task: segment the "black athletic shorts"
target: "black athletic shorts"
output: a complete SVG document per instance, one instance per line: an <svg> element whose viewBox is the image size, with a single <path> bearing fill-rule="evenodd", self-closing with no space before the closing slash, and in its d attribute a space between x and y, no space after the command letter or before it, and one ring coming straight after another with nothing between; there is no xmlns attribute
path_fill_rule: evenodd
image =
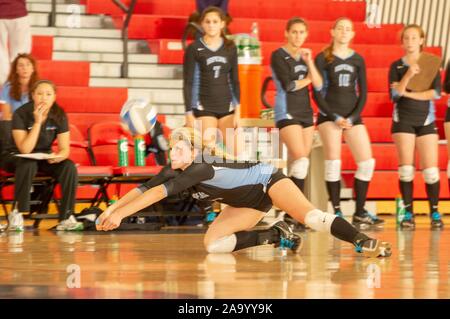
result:
<svg viewBox="0 0 450 319"><path fill-rule="evenodd" d="M218 119L222 118L226 116L234 114L234 111L235 110L224 113L218 113L209 111L199 110L193 109L193 114L196 118L201 117L206 117L206 116L210 117L214 117Z"/></svg>
<svg viewBox="0 0 450 319"><path fill-rule="evenodd" d="M437 128L435 122L432 123L424 126L412 126L412 125L399 122L392 122L391 131L392 134L399 133L407 133L414 134L417 136L422 136L430 134L438 134Z"/></svg>
<svg viewBox="0 0 450 319"><path fill-rule="evenodd" d="M310 127L314 125L312 116L310 119L306 120L302 120L294 118L292 119L286 119L280 120L276 122L276 127L279 129L292 125L299 125L303 127L301 128L306 128Z"/></svg>
<svg viewBox="0 0 450 319"><path fill-rule="evenodd" d="M334 120L325 116L320 113L319 113L316 124L319 125L325 122L332 121L330 122L334 122ZM362 118L360 117L359 117L351 123L354 125L358 125L363 124Z"/></svg>
<svg viewBox="0 0 450 319"><path fill-rule="evenodd" d="M278 170L274 173L273 173L270 179L266 189L265 195L259 204L252 208L266 213L270 211L273 207L273 203L268 193L270 188L276 183L280 180L285 179L283 178L288 178L287 176L283 174L281 170Z"/></svg>

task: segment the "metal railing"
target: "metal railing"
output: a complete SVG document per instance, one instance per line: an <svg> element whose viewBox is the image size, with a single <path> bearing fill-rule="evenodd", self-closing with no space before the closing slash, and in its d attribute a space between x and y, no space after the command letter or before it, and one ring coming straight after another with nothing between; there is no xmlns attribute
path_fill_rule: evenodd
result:
<svg viewBox="0 0 450 319"><path fill-rule="evenodd" d="M122 27L122 31L123 53L123 60L121 68L121 78L128 78L128 40L129 40L128 35L128 29L134 10L137 0L131 0L129 7L125 5L119 0L112 0L114 4L116 4L125 14L126 12L126 17L124 23Z"/></svg>
<svg viewBox="0 0 450 319"><path fill-rule="evenodd" d="M128 29L134 10L137 0L132 0L128 7L119 0L112 0L112 2L122 10L126 15L126 17L122 27L123 54L123 62L121 68L121 78L128 78L128 39L129 41L128 34ZM56 24L57 8L56 0L52 0L51 5L51 11L49 15L49 26L54 28Z"/></svg>
<svg viewBox="0 0 450 319"><path fill-rule="evenodd" d="M49 26L51 27L55 27L56 23L56 11L57 13L56 6L56 0L52 0L51 7L51 11L49 17Z"/></svg>

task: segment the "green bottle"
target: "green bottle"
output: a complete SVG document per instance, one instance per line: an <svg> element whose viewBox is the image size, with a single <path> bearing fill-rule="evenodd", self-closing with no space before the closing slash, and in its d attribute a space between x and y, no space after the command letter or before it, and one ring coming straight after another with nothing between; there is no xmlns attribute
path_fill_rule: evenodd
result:
<svg viewBox="0 0 450 319"><path fill-rule="evenodd" d="M137 135L134 140L135 163L135 166L145 166L145 143L144 139L141 135Z"/></svg>
<svg viewBox="0 0 450 319"><path fill-rule="evenodd" d="M111 199L110 199L108 204L110 204L107 206L110 206L117 202L118 200L118 195L113 195Z"/></svg>
<svg viewBox="0 0 450 319"><path fill-rule="evenodd" d="M120 167L125 167L129 165L128 160L128 141L126 137L122 135L118 141L119 162L119 164Z"/></svg>
<svg viewBox="0 0 450 319"><path fill-rule="evenodd" d="M404 203L400 195L397 195L396 200L396 219L397 225L401 225L400 224L403 220L405 216L406 211Z"/></svg>

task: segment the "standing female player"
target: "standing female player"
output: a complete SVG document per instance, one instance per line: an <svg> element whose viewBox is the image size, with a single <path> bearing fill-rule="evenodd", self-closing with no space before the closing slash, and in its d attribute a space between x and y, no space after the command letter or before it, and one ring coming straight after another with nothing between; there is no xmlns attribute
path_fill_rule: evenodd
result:
<svg viewBox="0 0 450 319"><path fill-rule="evenodd" d="M218 128L222 134L224 143L226 143L226 129L238 126L239 114L239 100L240 96L239 87L237 57L237 49L233 42L225 38L223 31L225 26L226 16L219 7L209 7L203 11L200 19L205 35L190 45L186 50L184 58L184 97L186 112L186 125L193 127L194 119L201 120L202 132L214 128L214 134L209 131L211 143L220 142L215 135Z"/></svg>
<svg viewBox="0 0 450 319"><path fill-rule="evenodd" d="M276 126L280 131L281 139L288 149L290 161L290 177L303 193L304 191L304 183L309 167L309 155L311 151L314 130L313 111L311 107L308 87L311 83L316 87L322 87L322 79L314 63L311 50L302 47L308 35L308 25L302 18L294 17L287 22L285 34L288 43L273 52L271 58L271 66L273 78L277 89L275 105L275 116ZM285 220L295 227L300 226L286 213Z"/></svg>
<svg viewBox="0 0 450 319"><path fill-rule="evenodd" d="M387 257L391 255L391 248L389 243L370 238L356 229L344 219L314 208L292 181L274 167L268 164L244 162L244 163L231 162L222 156L213 155L203 144L199 134L191 128L179 128L174 131L171 137L171 165L166 167L156 176L146 183L131 191L105 211L97 220L97 229L106 231L116 229L120 224L122 219L135 213L169 196L188 189L194 197L221 201L228 205L208 228L204 240L205 249L210 253L227 253L254 246L265 244L272 244L285 246L295 251L301 248L301 238L293 232L285 222L279 221L271 228L264 230L251 230L271 208L273 204L285 211L299 221L318 231L327 232L340 239L355 245L357 252L369 257Z"/></svg>
<svg viewBox="0 0 450 319"><path fill-rule="evenodd" d="M355 174L354 187L356 198L356 208L353 217L353 224L362 228L382 225L384 221L369 213L364 209L369 183L372 178L375 166L375 160L372 156L372 152L369 137L360 115L366 102L367 92L366 69L364 59L357 53L352 50L349 46L355 34L352 21L347 18L340 18L335 23L331 33L333 39L331 45L316 57L316 65L323 78L323 87L315 90L314 95L319 108L319 114L317 122L319 132L323 143L325 156L325 177L328 192L336 215L342 216L340 205L341 155L341 144L343 136L350 149L358 167Z"/></svg>
<svg viewBox="0 0 450 319"><path fill-rule="evenodd" d="M401 223L402 228L415 228L413 209L413 182L415 174L414 160L416 148L420 156L421 165L430 207L431 224L432 228L443 228L443 223L438 210L438 204L440 187L438 161L438 135L435 123L434 104L433 100L439 98L441 93L441 80L439 72L428 90L421 92L412 92L406 89L409 81L421 71L417 63L424 45L425 33L419 25L408 25L402 30L401 39L406 55L391 64L389 75L390 92L394 107L392 128L391 132L396 146L399 160L399 179L400 189L407 212L404 219Z"/></svg>
<svg viewBox="0 0 450 319"><path fill-rule="evenodd" d="M301 191L304 192L304 180L307 176L309 165L308 157L311 150L314 130L313 113L310 102L308 86L312 83L317 88L322 87L322 79L315 66L311 50L302 47L308 35L308 24L302 19L295 17L287 22L285 34L287 41L286 45L274 51L271 57L271 68L277 91L275 105L275 116L276 126L280 131L281 140L287 147L291 159L290 172L291 178Z"/></svg>
<svg viewBox="0 0 450 319"><path fill-rule="evenodd" d="M449 95L448 102L448 107L446 115L444 127L445 131L446 138L447 140L448 154L450 154L450 97ZM447 67L446 72L444 83L444 90L446 94L450 95L450 59L447 63ZM447 168L447 173L449 186L450 188L450 160L449 160Z"/></svg>

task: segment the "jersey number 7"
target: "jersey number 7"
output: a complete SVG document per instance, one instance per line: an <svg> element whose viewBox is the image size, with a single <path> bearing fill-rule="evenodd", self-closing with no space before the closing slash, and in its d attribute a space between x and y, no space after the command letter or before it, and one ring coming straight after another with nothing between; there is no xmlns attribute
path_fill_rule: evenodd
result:
<svg viewBox="0 0 450 319"><path fill-rule="evenodd" d="M214 76L215 79L219 77L221 66L222 65L216 65L218 66L213 66Z"/></svg>

